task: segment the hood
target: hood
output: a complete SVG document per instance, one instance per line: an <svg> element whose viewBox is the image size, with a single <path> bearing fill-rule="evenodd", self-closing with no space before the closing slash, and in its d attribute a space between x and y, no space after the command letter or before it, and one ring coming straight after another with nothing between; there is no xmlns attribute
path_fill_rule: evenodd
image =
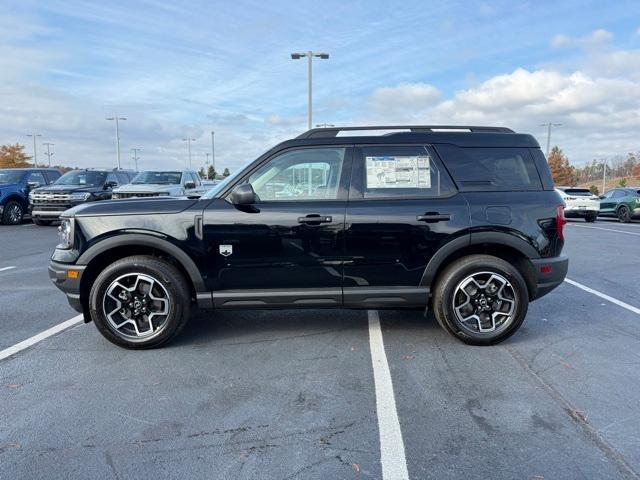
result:
<svg viewBox="0 0 640 480"><path fill-rule="evenodd" d="M66 193L85 192L92 192L101 191L104 189L100 186L90 186L68 185L60 185L52 184L47 186L38 188L32 191L40 193L58 193L62 194Z"/></svg>
<svg viewBox="0 0 640 480"><path fill-rule="evenodd" d="M120 200L110 200L98 202L89 202L73 207L65 212L64 217L70 217L74 216L81 217L121 215L138 215L161 214L171 214L178 213L194 205L198 200L184 198L166 197L154 197L152 198L147 198Z"/></svg>
<svg viewBox="0 0 640 480"><path fill-rule="evenodd" d="M116 193L144 193L167 192L180 190L180 184L127 184L112 190Z"/></svg>

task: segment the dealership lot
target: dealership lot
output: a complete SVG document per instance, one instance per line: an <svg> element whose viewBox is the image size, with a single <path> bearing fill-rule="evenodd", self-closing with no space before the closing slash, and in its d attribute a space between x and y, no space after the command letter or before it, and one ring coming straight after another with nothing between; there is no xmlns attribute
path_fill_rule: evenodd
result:
<svg viewBox="0 0 640 480"><path fill-rule="evenodd" d="M625 224L605 220L589 225L577 220L568 225L566 253L570 256L569 282L531 306L525 324L515 336L497 347L472 347L461 344L440 329L433 318L416 311L322 311L225 312L195 317L177 341L158 351L132 352L117 348L102 338L92 325L78 324L0 362L0 478L340 478L377 478L406 470L411 478L638 478L640 474L640 303L638 242L640 222ZM47 278L47 260L56 242L55 229L25 225L0 228L4 248L0 249L0 351L78 315ZM369 332L379 320L393 390L385 391ZM402 440L380 434L394 429L394 419L376 412L392 395Z"/></svg>

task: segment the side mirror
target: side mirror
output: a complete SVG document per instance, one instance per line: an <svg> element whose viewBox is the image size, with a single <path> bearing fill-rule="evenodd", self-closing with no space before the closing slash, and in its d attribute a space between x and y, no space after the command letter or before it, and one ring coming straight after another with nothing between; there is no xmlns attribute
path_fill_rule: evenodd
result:
<svg viewBox="0 0 640 480"><path fill-rule="evenodd" d="M106 182L104 186L105 189L114 188L118 187L118 183L114 181L108 181L110 182Z"/></svg>
<svg viewBox="0 0 640 480"><path fill-rule="evenodd" d="M601 195L597 198L602 199L606 198L603 196L605 195Z"/></svg>
<svg viewBox="0 0 640 480"><path fill-rule="evenodd" d="M187 189L194 189L196 186L195 182L191 181L187 181L186 183L185 181L184 188Z"/></svg>
<svg viewBox="0 0 640 480"><path fill-rule="evenodd" d="M236 186L234 189L233 189L230 196L231 202L235 205L251 205L255 203L256 199L255 193L251 184L247 183Z"/></svg>
<svg viewBox="0 0 640 480"><path fill-rule="evenodd" d="M27 185L29 189L33 189L37 188L41 186L39 182L28 182Z"/></svg>

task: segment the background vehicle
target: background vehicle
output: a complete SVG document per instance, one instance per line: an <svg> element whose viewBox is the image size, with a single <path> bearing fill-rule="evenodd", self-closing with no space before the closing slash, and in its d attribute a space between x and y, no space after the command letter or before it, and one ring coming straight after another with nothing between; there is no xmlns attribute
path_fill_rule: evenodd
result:
<svg viewBox="0 0 640 480"><path fill-rule="evenodd" d="M112 199L139 197L172 196L201 196L206 190L198 173L194 171L186 170L184 171L145 171L141 172L134 178L130 184L114 189Z"/></svg>
<svg viewBox="0 0 640 480"><path fill-rule="evenodd" d="M64 213L60 230L61 239L49 265L50 276L75 309L83 312L109 341L128 348L154 348L176 336L188 319L192 300L200 307L217 309L334 307L357 308L433 308L438 321L445 330L466 343L484 345L500 342L514 333L525 319L529 301L539 298L563 282L569 262L562 254L564 217L562 200L555 190L545 157L533 137L497 127L406 127L362 127L314 129L278 145L210 190L202 199L173 198L88 204ZM341 137L339 132L375 129L392 130L390 134Z"/></svg>
<svg viewBox="0 0 640 480"><path fill-rule="evenodd" d="M7 224L17 224L21 223L25 214L27 213L29 204L28 198L29 192L33 189L52 183L60 177L61 173L56 169L24 168L26 169L0 169L0 223Z"/></svg>
<svg viewBox="0 0 640 480"><path fill-rule="evenodd" d="M584 218L586 222L595 222L597 218L600 207L600 202L598 196L594 195L589 189L576 187L555 187L565 203L564 213L566 218Z"/></svg>
<svg viewBox="0 0 640 480"><path fill-rule="evenodd" d="M134 175L133 172L122 170L83 169L67 172L53 184L46 187L34 189L29 195L29 200L33 222L37 225L48 225L59 218L60 214L71 207L87 202L110 199L113 189L119 185L129 183Z"/></svg>
<svg viewBox="0 0 640 480"><path fill-rule="evenodd" d="M619 187L608 191L600 197L600 210L599 215L605 217L617 217L619 221L625 223L629 222L634 218L640 218L640 187Z"/></svg>

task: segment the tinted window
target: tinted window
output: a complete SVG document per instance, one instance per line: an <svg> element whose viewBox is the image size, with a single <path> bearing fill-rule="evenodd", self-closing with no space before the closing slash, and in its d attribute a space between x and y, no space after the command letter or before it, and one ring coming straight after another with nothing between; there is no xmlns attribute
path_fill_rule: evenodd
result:
<svg viewBox="0 0 640 480"><path fill-rule="evenodd" d="M454 190L449 178L440 169L424 146L393 146L375 147L361 147L361 163L360 168L361 172L364 198L422 197L435 197L451 194Z"/></svg>
<svg viewBox="0 0 640 480"><path fill-rule="evenodd" d="M532 157L527 149L521 148L462 148L451 145L437 145L436 149L450 172L462 191L526 191L542 189L540 178Z"/></svg>
<svg viewBox="0 0 640 480"><path fill-rule="evenodd" d="M614 192L614 190L609 190L611 191L608 191L602 195L603 198L607 198L607 199L612 197Z"/></svg>
<svg viewBox="0 0 640 480"><path fill-rule="evenodd" d="M253 187L260 200L265 201L333 200L338 198L339 185L345 153L345 148L313 148L288 151L271 159L250 176L247 180Z"/></svg>
<svg viewBox="0 0 640 480"><path fill-rule="evenodd" d="M31 172L28 177L27 180L28 183L37 183L39 186L46 185L46 182L44 177L42 173L38 172Z"/></svg>
<svg viewBox="0 0 640 480"><path fill-rule="evenodd" d="M0 170L0 185L3 185L17 183L21 180L25 172L21 170Z"/></svg>
<svg viewBox="0 0 640 480"><path fill-rule="evenodd" d="M621 198L625 196L626 196L626 194L624 190L619 190L617 189L613 191L612 199L613 198Z"/></svg>
<svg viewBox="0 0 640 480"><path fill-rule="evenodd" d="M124 172L117 172L116 174L118 178L119 184L123 185L124 184L128 184L130 181L128 174Z"/></svg>
<svg viewBox="0 0 640 480"><path fill-rule="evenodd" d="M588 197L592 195L591 191L587 189L573 188L567 188L563 190L567 195L574 196L579 196Z"/></svg>
<svg viewBox="0 0 640 480"><path fill-rule="evenodd" d="M58 179L54 184L61 185L90 186L101 186L104 184L106 176L106 172L92 171L79 170L77 171L71 171L65 174Z"/></svg>
<svg viewBox="0 0 640 480"><path fill-rule="evenodd" d="M49 183L51 183L57 180L61 175L61 173L57 171L46 171L46 175L48 179Z"/></svg>
<svg viewBox="0 0 640 480"><path fill-rule="evenodd" d="M134 184L181 184L182 173L173 171L144 171L135 176L132 182Z"/></svg>
<svg viewBox="0 0 640 480"><path fill-rule="evenodd" d="M107 175L106 182L114 182L117 184L119 184L118 178L115 173L110 173Z"/></svg>

